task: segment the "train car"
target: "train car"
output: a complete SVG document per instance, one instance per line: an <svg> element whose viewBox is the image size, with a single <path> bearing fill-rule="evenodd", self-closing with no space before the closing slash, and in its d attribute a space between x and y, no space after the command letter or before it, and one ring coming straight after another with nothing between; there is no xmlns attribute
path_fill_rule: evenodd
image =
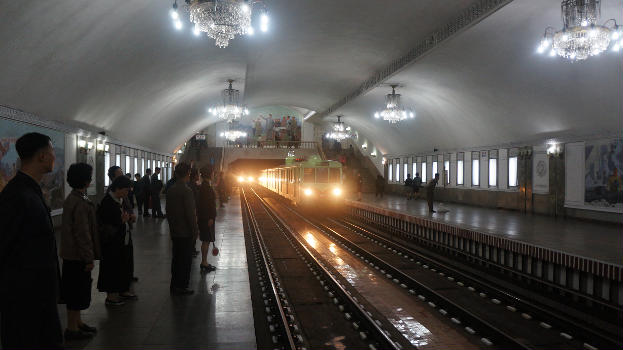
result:
<svg viewBox="0 0 623 350"><path fill-rule="evenodd" d="M306 160L298 160L293 157L286 158L286 164L280 167L263 170L259 179L259 183L263 186L290 200L297 205L336 204L341 204L344 193L342 177L342 164L336 161L324 160L317 156L313 156Z"/></svg>

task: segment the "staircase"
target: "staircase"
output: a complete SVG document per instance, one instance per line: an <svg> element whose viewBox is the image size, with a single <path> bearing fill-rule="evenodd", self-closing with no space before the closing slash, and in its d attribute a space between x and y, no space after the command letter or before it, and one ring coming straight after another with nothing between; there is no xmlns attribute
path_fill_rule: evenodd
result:
<svg viewBox="0 0 623 350"><path fill-rule="evenodd" d="M345 165L343 169L345 184L353 193L355 189L355 181L357 173L360 173L363 181L362 192L367 193L375 193L375 183L377 174L376 170L373 172L371 168L366 165L367 159L359 151L357 147L336 150L335 148L330 146L330 144L324 143L323 146L323 150L327 158L327 159L340 161L340 158L345 159Z"/></svg>

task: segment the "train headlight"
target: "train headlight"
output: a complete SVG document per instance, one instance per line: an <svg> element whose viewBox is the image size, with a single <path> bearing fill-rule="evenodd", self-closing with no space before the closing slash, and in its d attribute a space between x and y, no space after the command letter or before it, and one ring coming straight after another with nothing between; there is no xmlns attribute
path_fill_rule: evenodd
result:
<svg viewBox="0 0 623 350"><path fill-rule="evenodd" d="M305 190L303 191L306 196L311 196L313 193L311 189L309 188L305 188L307 189L303 189Z"/></svg>
<svg viewBox="0 0 623 350"><path fill-rule="evenodd" d="M336 196L340 196L342 194L342 190L339 188L334 188L332 192L334 196L335 195Z"/></svg>
<svg viewBox="0 0 623 350"><path fill-rule="evenodd" d="M238 182L242 183L243 182L245 181L244 177L240 176L238 178Z"/></svg>
<svg viewBox="0 0 623 350"><path fill-rule="evenodd" d="M253 182L254 181L254 177L250 176L248 177L247 178L248 183L249 182Z"/></svg>

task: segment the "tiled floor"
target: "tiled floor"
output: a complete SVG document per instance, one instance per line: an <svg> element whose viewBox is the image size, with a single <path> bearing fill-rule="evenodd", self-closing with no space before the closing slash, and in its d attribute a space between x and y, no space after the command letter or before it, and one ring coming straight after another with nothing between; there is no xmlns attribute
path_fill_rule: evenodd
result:
<svg viewBox="0 0 623 350"><path fill-rule="evenodd" d="M199 273L200 256L194 259L191 275L191 288L195 290L195 294L187 297L179 296L172 297L169 293L171 251L167 220L140 217L134 232L135 274L141 279L135 285L135 292L140 296L138 300L117 308L111 308L104 305L105 294L98 292L95 287L98 270L94 270L93 300L90 308L82 313L84 321L99 328L98 334L88 342L68 343L69 348L101 349L120 348L138 348L179 349L183 348L238 349L256 349L255 335L240 204L238 196L234 195L225 208L219 209L216 222L217 242L220 252L218 257L209 256L210 262L217 267L216 271L206 275ZM60 305L62 323L65 324L65 309Z"/></svg>
<svg viewBox="0 0 623 350"><path fill-rule="evenodd" d="M567 218L556 218L549 216L524 214L516 211L491 209L450 203L442 203L449 212L429 214L426 200L408 200L404 197L393 195L387 195L382 199L377 199L371 194L364 194L362 201L371 205L415 216L424 217L437 221L507 238L524 242L539 246L618 265L622 265L623 257L623 236L620 231L620 227L614 224L599 223ZM440 203L434 202L437 210Z"/></svg>

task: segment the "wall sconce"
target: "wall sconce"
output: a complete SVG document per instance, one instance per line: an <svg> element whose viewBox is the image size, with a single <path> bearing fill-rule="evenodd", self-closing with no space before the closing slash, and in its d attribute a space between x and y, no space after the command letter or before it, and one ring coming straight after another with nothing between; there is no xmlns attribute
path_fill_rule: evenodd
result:
<svg viewBox="0 0 623 350"><path fill-rule="evenodd" d="M79 148L86 148L87 142L85 140L79 139L77 143Z"/></svg>
<svg viewBox="0 0 623 350"><path fill-rule="evenodd" d="M382 159L382 164L385 165L386 163L386 159L384 156Z"/></svg>
<svg viewBox="0 0 623 350"><path fill-rule="evenodd" d="M366 142L364 142L361 147L362 147L362 149L366 150L367 148L368 147Z"/></svg>
<svg viewBox="0 0 623 350"><path fill-rule="evenodd" d="M557 143L549 143L546 152L549 156L553 156L554 157L559 156L563 153L563 149L561 145Z"/></svg>
<svg viewBox="0 0 623 350"><path fill-rule="evenodd" d="M376 157L377 155L377 153L376 152L372 152L369 154L373 157Z"/></svg>

